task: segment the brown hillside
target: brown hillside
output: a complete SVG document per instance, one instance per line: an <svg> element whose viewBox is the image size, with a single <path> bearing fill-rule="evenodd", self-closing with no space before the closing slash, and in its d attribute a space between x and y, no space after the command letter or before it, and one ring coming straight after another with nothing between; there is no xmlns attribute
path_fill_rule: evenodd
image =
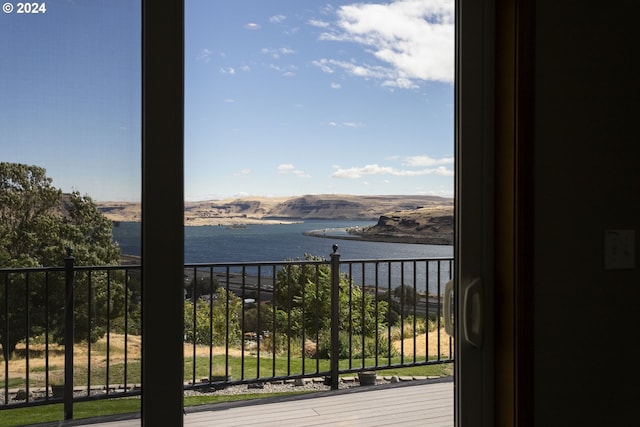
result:
<svg viewBox="0 0 640 427"><path fill-rule="evenodd" d="M342 195L308 195L299 197L271 198L252 197L239 199L217 200L185 203L185 225L223 225L298 221L308 219L334 219L375 221L389 212L413 210L426 207L453 206L453 200L434 196L364 196ZM125 222L136 222L141 220L140 204L127 202L98 202L99 209L111 220Z"/></svg>

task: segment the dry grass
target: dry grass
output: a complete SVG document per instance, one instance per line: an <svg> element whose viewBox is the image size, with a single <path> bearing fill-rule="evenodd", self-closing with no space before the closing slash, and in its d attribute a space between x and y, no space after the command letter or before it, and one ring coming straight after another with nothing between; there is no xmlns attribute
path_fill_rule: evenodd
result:
<svg viewBox="0 0 640 427"><path fill-rule="evenodd" d="M91 345L91 355L89 359L89 348L86 343L74 344L74 366L86 368L90 363L93 368L106 367L107 363L107 338L104 337ZM416 356L426 356L427 342L430 355L435 355L439 339L441 355L448 356L450 351L450 338L442 329L439 337L436 331L418 335L415 339ZM46 362L46 349L44 344L30 344L29 349L30 358L28 363L30 379L44 381ZM48 361L51 379L61 378L64 371L64 345L50 344L48 350ZM10 378L24 378L26 374L26 348L24 344L19 344L8 364ZM110 334L109 339L109 358L111 365L125 362L125 337L121 334ZM126 357L128 361L141 360L142 340L140 336L130 335L127 338L128 344ZM405 338L404 343L404 355L413 356L414 338ZM210 353L209 347L204 345L196 345L195 352L197 357L208 357ZM184 343L184 356L188 358L193 356L194 348L192 344ZM229 348L229 356L240 357L242 353L240 349L234 348ZM212 351L213 355L225 354L225 347L214 347ZM395 340L392 345L399 351L402 345L399 340ZM0 369L0 381L4 380L5 371Z"/></svg>
<svg viewBox="0 0 640 427"><path fill-rule="evenodd" d="M210 353L210 347L205 345L196 345L196 357L208 357ZM184 357L193 357L193 345L185 342L184 347ZM212 355L220 355L225 354L225 347L220 346L218 347L212 347ZM229 356L235 357L239 357L243 354L241 350L237 348L229 348Z"/></svg>
<svg viewBox="0 0 640 427"><path fill-rule="evenodd" d="M447 357L453 350L453 346L450 347L450 339L449 335L445 333L444 328L439 331L433 331L428 333L417 335L415 339L416 352L416 356L422 357L426 356L426 350L428 349L430 355L436 355L438 346L438 339L440 346L440 354ZM403 345L400 340L395 340L393 343L394 348L400 351L402 345L403 347L405 356L413 356L414 338L410 337L403 340ZM428 340L428 347L427 345L427 338Z"/></svg>
<svg viewBox="0 0 640 427"><path fill-rule="evenodd" d="M43 344L29 344L29 377L35 380L44 380L47 358L50 372L50 378L56 379L63 376L64 368L64 346L53 343L49 343L47 356L47 347ZM74 367L87 367L90 361L92 367L98 368L106 366L107 337L105 336L89 347L86 343L74 343ZM26 377L26 345L20 342L17 346L13 356L9 361L9 378ZM109 353L110 364L124 363L125 359L125 336L121 334L111 334L108 341ZM126 356L129 361L139 359L141 355L141 336L129 335L127 339L128 343ZM0 374L0 380L4 380L4 369ZM91 355L89 359L89 350Z"/></svg>

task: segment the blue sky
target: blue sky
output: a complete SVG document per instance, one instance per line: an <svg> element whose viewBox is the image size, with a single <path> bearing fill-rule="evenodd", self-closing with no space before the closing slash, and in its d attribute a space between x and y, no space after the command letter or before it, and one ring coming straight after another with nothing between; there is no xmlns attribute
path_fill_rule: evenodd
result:
<svg viewBox="0 0 640 427"><path fill-rule="evenodd" d="M289 196L305 194L414 194L453 195L453 135L454 17L452 0L404 0L371 2L296 0L186 0L185 61L185 199L200 200L247 196ZM127 0L48 0L46 14L35 15L0 14L0 128L0 160L37 164L46 168L55 185L67 191L74 189L97 200L138 200L140 191L140 15L138 2Z"/></svg>
<svg viewBox="0 0 640 427"><path fill-rule="evenodd" d="M0 160L25 163L45 167L55 186L67 191L76 190L97 200L104 197L134 200L140 197L140 7L134 2L125 0L87 1L46 1L47 11L43 14L0 14Z"/></svg>

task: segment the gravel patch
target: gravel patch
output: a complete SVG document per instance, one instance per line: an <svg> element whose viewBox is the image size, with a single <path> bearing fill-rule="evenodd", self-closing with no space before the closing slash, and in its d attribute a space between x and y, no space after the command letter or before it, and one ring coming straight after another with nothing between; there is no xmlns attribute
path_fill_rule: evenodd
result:
<svg viewBox="0 0 640 427"><path fill-rule="evenodd" d="M307 378L303 379L231 385L218 384L214 386L205 385L183 391L185 396L201 396L206 395L217 396L251 394L270 394L282 392L313 392L330 391L332 387L324 384L324 378ZM415 380L436 379L429 377L418 377L378 376L374 385L410 382ZM338 389L342 390L360 386L357 375L353 377L342 377L338 385ZM26 395L25 390L14 390L9 393L9 405L17 403L24 403ZM45 389L34 389L28 393L29 401L44 400L46 396ZM105 389L92 389L91 395L105 394ZM78 397L86 396L86 391L77 391L73 393ZM0 391L0 405L5 405L4 393ZM124 390L115 389L110 393L118 393ZM139 395L130 397L141 397Z"/></svg>
<svg viewBox="0 0 640 427"><path fill-rule="evenodd" d="M288 381L286 382L270 382L234 385L230 385L223 388L205 387L184 391L184 396L203 395L214 395L218 396L223 395L258 394L266 394L282 392L300 392L327 391L332 388L324 383L322 379L306 379L301 382ZM344 389L360 385L357 381L344 381L339 383L339 389ZM387 382L381 379L380 382Z"/></svg>

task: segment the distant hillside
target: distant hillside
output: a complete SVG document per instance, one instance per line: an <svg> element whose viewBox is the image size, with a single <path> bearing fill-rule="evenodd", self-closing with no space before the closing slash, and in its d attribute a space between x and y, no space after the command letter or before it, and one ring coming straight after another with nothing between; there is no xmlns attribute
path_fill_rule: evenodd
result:
<svg viewBox="0 0 640 427"><path fill-rule="evenodd" d="M431 196L404 196L307 195L298 197L282 198L246 198L185 203L185 225L223 225L283 223L317 219L377 221L376 225L360 229L349 230L354 238L377 241L435 244L453 244L453 199ZM98 204L99 209L112 221L129 222L138 222L141 218L140 204L121 202L103 202Z"/></svg>
<svg viewBox="0 0 640 427"><path fill-rule="evenodd" d="M453 206L453 200L432 196L359 196L337 195L312 195L308 196L296 197L279 203L272 208L266 217L276 218L303 219L376 220L382 215L390 211L412 210L428 206Z"/></svg>
<svg viewBox="0 0 640 427"><path fill-rule="evenodd" d="M246 198L185 203L185 225L220 225L274 222L286 222L313 219L359 220L377 221L381 215L396 211L414 210L420 208L442 206L453 206L453 199L431 196L364 196L342 195L308 195L299 197L279 198ZM124 202L98 202L98 208L113 221L132 222L140 221L141 217L140 204Z"/></svg>

